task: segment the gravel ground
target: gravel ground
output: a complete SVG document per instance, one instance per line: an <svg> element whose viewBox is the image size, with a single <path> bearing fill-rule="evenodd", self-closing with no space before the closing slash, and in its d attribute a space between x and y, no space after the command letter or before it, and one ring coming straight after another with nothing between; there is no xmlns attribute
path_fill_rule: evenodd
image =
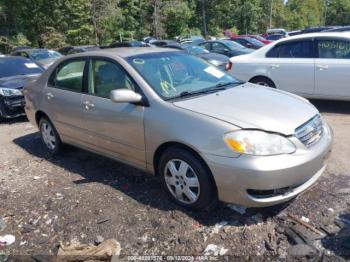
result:
<svg viewBox="0 0 350 262"><path fill-rule="evenodd" d="M180 208L168 200L160 188L160 182L155 178L127 166L100 156L78 149L69 147L59 156L52 158L48 156L37 132L24 118L0 123L0 235L13 234L17 240L11 245L0 248L0 260L8 255L26 255L33 260L36 255L55 255L60 244L79 243L89 244L104 239L115 238L122 245L121 255L203 255L207 246L214 243L225 256L221 259L228 259L234 256L244 259L270 259L309 258L350 260L350 230L347 223L350 223L350 146L348 138L350 131L350 103L343 102L313 101L335 132L335 140L332 154L326 172L314 187L293 201L282 206L259 209L249 209L242 215L223 204L219 205L218 209L210 213L192 213ZM307 228L292 218L306 222ZM315 234L312 230L322 231L324 235ZM295 236L294 232L304 232Z"/></svg>

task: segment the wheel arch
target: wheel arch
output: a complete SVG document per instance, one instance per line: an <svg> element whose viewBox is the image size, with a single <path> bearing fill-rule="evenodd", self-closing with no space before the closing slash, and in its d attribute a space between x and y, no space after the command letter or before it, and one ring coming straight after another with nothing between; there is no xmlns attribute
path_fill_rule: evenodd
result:
<svg viewBox="0 0 350 262"><path fill-rule="evenodd" d="M275 82L269 77L265 75L257 75L253 77L247 82L253 82L253 80L261 78L267 79L267 80L272 82L273 83L275 87L277 87Z"/></svg>
<svg viewBox="0 0 350 262"><path fill-rule="evenodd" d="M46 117L50 120L47 114L44 112L40 110L38 110L35 114L35 121L38 127L39 125L40 120L42 117Z"/></svg>
<svg viewBox="0 0 350 262"><path fill-rule="evenodd" d="M209 172L211 181L215 187L215 191L216 195L218 193L217 188L217 186L213 175L209 167L205 161L199 153L199 152L190 146L180 142L171 141L173 142L166 142L160 145L156 150L154 154L153 159L154 174L159 177L158 168L159 162L162 155L165 151L171 148L180 148L188 151L192 153L203 165L205 169Z"/></svg>

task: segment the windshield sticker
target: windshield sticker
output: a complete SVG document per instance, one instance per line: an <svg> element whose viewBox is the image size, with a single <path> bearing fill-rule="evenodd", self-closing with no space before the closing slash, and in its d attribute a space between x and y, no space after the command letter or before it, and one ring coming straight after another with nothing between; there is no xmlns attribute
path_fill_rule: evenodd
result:
<svg viewBox="0 0 350 262"><path fill-rule="evenodd" d="M225 76L225 74L216 68L212 66L210 66L204 69L204 71L208 73L217 78L223 78L221 77Z"/></svg>
<svg viewBox="0 0 350 262"><path fill-rule="evenodd" d="M133 63L138 64L144 64L145 61L142 59L133 59Z"/></svg>
<svg viewBox="0 0 350 262"><path fill-rule="evenodd" d="M25 66L28 68L39 68L37 67L39 66L34 63L25 63Z"/></svg>

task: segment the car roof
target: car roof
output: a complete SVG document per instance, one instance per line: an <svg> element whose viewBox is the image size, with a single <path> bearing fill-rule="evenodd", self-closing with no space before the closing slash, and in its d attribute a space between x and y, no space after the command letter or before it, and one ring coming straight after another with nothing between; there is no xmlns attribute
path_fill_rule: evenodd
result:
<svg viewBox="0 0 350 262"><path fill-rule="evenodd" d="M350 39L350 32L317 32L319 33L314 33L302 34L289 37L279 40L279 42L281 42L296 39L294 40L307 38L324 37L349 37Z"/></svg>
<svg viewBox="0 0 350 262"><path fill-rule="evenodd" d="M27 61L31 63L33 62L29 59L24 57L18 56L3 56L5 57L0 57L0 60L20 60Z"/></svg>
<svg viewBox="0 0 350 262"><path fill-rule="evenodd" d="M94 51L90 51L83 53L75 54L72 56L77 56L98 55L108 55L106 56L112 55L122 57L124 58L133 56L138 55L140 55L152 53L179 52L181 50L172 49L174 48L154 47L122 47L118 48L112 48L102 49Z"/></svg>

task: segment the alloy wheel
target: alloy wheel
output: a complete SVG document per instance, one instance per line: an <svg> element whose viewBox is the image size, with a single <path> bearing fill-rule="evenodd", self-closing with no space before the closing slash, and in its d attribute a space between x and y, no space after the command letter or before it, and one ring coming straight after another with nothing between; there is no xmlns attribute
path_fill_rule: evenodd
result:
<svg viewBox="0 0 350 262"><path fill-rule="evenodd" d="M182 160L178 159L173 159L168 161L165 167L164 174L165 182L170 193L179 201L185 204L191 204L195 203L198 199L200 195L200 184L197 175L189 164Z"/></svg>
<svg viewBox="0 0 350 262"><path fill-rule="evenodd" d="M56 137L54 133L54 131L51 125L47 122L43 122L41 126L41 132L43 140L46 145L50 150L54 150L56 146Z"/></svg>

